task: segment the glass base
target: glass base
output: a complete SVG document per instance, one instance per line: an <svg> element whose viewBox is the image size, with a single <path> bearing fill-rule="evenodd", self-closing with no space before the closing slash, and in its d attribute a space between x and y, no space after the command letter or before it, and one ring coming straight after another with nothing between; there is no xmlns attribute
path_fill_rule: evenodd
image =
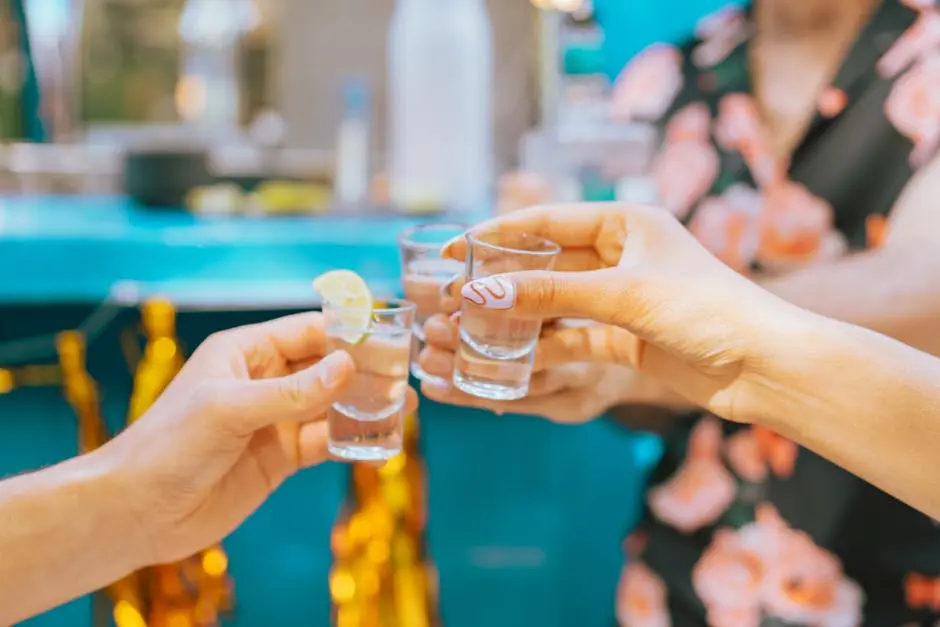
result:
<svg viewBox="0 0 940 627"><path fill-rule="evenodd" d="M333 456L339 459L351 461L386 461L397 456L402 452L401 448L389 448L377 446L347 445L337 444L332 442L328 444L328 452Z"/></svg>
<svg viewBox="0 0 940 627"><path fill-rule="evenodd" d="M453 377L453 383L456 388L468 394L476 397L490 400L503 401L517 400L527 396L529 389L528 381L522 385L509 385L502 383L497 383L490 380L483 380L469 377L455 370Z"/></svg>

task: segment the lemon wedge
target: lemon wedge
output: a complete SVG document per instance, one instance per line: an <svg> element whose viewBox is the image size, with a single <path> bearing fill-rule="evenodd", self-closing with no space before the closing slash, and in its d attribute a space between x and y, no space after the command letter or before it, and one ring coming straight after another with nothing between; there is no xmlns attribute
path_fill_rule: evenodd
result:
<svg viewBox="0 0 940 627"><path fill-rule="evenodd" d="M332 335L337 336L352 344L357 344L363 339L372 325L373 297L364 279L351 270L336 270L325 273L313 281L313 287L318 293L326 306L333 310L333 314L341 328L329 331Z"/></svg>

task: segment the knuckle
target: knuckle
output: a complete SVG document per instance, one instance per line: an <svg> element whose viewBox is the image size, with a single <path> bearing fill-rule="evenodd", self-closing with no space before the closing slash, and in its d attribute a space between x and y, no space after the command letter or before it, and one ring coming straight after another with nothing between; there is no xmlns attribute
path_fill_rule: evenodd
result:
<svg viewBox="0 0 940 627"><path fill-rule="evenodd" d="M287 404L292 407L303 407L308 396L308 391L301 376L294 375L284 378L281 382L279 389L280 394ZM318 391L322 389L317 378L311 385L313 389L310 391Z"/></svg>

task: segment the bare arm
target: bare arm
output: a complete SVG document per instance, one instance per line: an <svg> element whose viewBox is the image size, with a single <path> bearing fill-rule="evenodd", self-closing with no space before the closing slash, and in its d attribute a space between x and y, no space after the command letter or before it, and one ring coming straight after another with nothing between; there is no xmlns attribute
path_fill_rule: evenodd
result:
<svg viewBox="0 0 940 627"><path fill-rule="evenodd" d="M940 290L936 284L940 273L940 159L935 159L913 178L897 202L892 212L887 242L881 248L851 255L828 264L806 268L781 277L760 281L763 287L794 304L827 317L852 323L890 336L921 350L940 355Z"/></svg>
<svg viewBox="0 0 940 627"><path fill-rule="evenodd" d="M793 334L776 339L768 376L740 399L740 410L769 428L819 454L926 514L940 520L940 380L940 360L885 336L858 327L809 314L810 322Z"/></svg>
<svg viewBox="0 0 940 627"><path fill-rule="evenodd" d="M940 355L940 218L940 157L920 170L899 198L892 212L889 233L885 245L879 249L856 253L823 265L816 265L780 276L757 281L765 288L792 303L816 313L877 331L931 354ZM610 413L616 420L632 428L647 429L650 415L664 417L669 413L662 408L676 409L678 399L664 387L656 394L647 385L637 403L614 408ZM691 405L681 409L692 410Z"/></svg>
<svg viewBox="0 0 940 627"><path fill-rule="evenodd" d="M138 567L142 543L136 542L138 531L123 508L121 492L115 475L97 454L91 454L33 473L20 476L0 482L0 624L15 624L31 616L107 585Z"/></svg>

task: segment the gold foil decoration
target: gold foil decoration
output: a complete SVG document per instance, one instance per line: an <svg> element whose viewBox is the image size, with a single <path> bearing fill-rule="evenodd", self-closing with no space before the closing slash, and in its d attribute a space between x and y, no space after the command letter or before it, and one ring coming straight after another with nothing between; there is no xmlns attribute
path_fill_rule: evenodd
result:
<svg viewBox="0 0 940 627"><path fill-rule="evenodd" d="M228 573L228 559L221 546L215 545L177 563L153 567L135 575L147 582L147 626L152 627L217 627L220 623L220 615L233 607L232 581ZM127 424L131 424L142 417L182 368L184 361L182 350L176 335L176 311L172 304L163 300L151 300L141 307L142 324L147 339L142 358L137 365Z"/></svg>
<svg viewBox="0 0 940 627"><path fill-rule="evenodd" d="M406 417L403 453L377 469L362 463L352 467L349 499L334 528L331 539L334 563L330 576L330 592L334 608L335 627L430 627L438 624L435 593L436 585L428 576L436 571L427 562L424 546L426 513L424 465L419 456L419 436L417 415Z"/></svg>

